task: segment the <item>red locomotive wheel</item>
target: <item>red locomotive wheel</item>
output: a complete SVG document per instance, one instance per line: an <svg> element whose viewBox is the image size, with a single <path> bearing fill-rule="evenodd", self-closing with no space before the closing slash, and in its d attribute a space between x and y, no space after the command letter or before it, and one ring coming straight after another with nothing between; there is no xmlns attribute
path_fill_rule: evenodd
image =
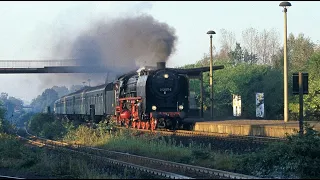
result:
<svg viewBox="0 0 320 180"><path fill-rule="evenodd" d="M146 124L145 122L141 122L141 126L143 130L144 128L145 130Z"/></svg>
<svg viewBox="0 0 320 180"><path fill-rule="evenodd" d="M140 129L141 123L139 120L137 123L137 129Z"/></svg>
<svg viewBox="0 0 320 180"><path fill-rule="evenodd" d="M150 122L151 127L151 131L155 130L156 126L156 123L153 117Z"/></svg>
<svg viewBox="0 0 320 180"><path fill-rule="evenodd" d="M150 126L150 123L148 122L145 123L146 130L149 130Z"/></svg>
<svg viewBox="0 0 320 180"><path fill-rule="evenodd" d="M125 119L125 127L128 128L129 124L129 119Z"/></svg>
<svg viewBox="0 0 320 180"><path fill-rule="evenodd" d="M132 128L135 128L136 124L136 122L134 120L132 123Z"/></svg>

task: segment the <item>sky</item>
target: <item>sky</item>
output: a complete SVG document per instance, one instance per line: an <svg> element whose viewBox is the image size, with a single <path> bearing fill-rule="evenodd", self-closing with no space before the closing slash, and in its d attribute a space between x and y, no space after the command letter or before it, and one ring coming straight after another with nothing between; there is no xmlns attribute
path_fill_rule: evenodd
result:
<svg viewBox="0 0 320 180"><path fill-rule="evenodd" d="M108 19L126 15L134 15L144 13L152 15L156 20L166 23L175 29L178 39L175 52L170 57L167 66L171 67L194 63L203 57L204 53L208 53L210 42L209 36L205 33L209 30L215 30L217 34L213 36L213 44L218 50L220 45L219 38L219 33L221 29L225 29L234 32L239 42L241 39L241 32L246 29L252 27L260 31L264 29L274 29L278 31L281 38L281 43L283 42L284 28L283 8L279 7L280 1L192 1L179 2L171 1L156 1L148 2L122 1L118 2L112 1L92 1L88 2L84 1L44 1L40 2L26 1L20 1L10 2L0 1L0 20L1 24L0 33L0 60L21 60L32 59L36 60L57 59L65 58L52 55L53 44L60 40L65 36L70 36L87 28L92 21L102 18ZM320 27L317 22L320 18L320 14L318 10L320 7L320 2L313 1L291 1L292 6L288 10L288 33L292 33L296 35L303 33L316 43L320 42ZM50 77L50 74L0 74L0 82L1 80L0 92L7 92L9 96L13 96L29 102L47 88L39 85L38 76L46 76Z"/></svg>

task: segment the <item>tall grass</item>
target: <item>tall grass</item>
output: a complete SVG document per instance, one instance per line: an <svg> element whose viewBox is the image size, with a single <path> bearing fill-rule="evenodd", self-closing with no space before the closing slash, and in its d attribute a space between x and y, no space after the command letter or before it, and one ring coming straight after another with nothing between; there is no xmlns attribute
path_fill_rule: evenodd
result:
<svg viewBox="0 0 320 180"><path fill-rule="evenodd" d="M94 146L116 151L127 152L133 154L178 162L204 166L213 168L217 168L227 170L234 170L234 165L233 160L237 155L226 153L215 152L211 151L210 145L206 147L202 145L196 145L192 141L187 148L182 143L178 143L173 139L167 140L159 134L141 134L138 132L125 130L120 132L116 131L110 134L109 132L99 128L93 129L82 125L68 133L63 140L69 142L75 142L79 144Z"/></svg>
<svg viewBox="0 0 320 180"><path fill-rule="evenodd" d="M166 142L165 138L159 135L154 135L146 134L138 136L135 136L135 133L124 132L124 133L109 140L104 146L106 148L140 155L172 161L197 165L213 168L217 168L221 169L230 170L234 169L232 162L232 160L236 155L211 151L211 146L206 146L208 147L196 145L192 142L186 147L180 143L178 143L173 139L169 138Z"/></svg>
<svg viewBox="0 0 320 180"><path fill-rule="evenodd" d="M91 146L97 146L102 145L109 141L111 138L111 136L106 132L102 132L96 129L93 129L83 125L81 125L76 129L69 131L63 139L63 141L69 142L73 142L79 144L83 144Z"/></svg>

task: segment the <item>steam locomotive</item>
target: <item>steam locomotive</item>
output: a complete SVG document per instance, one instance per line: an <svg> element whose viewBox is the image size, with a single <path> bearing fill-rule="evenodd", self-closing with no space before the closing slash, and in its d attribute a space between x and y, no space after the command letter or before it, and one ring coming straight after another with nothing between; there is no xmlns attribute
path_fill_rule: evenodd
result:
<svg viewBox="0 0 320 180"><path fill-rule="evenodd" d="M182 73L175 69L165 67L165 62L158 62L156 67L144 67L134 71L130 72L119 77L113 82L93 87L88 87L78 91L62 97L54 102L54 114L62 116L66 116L70 119L89 119L97 122L103 119L114 119L119 125L141 129L149 129L153 130L157 128L175 129L181 127L185 118L187 117L189 109L189 82L187 74Z"/></svg>

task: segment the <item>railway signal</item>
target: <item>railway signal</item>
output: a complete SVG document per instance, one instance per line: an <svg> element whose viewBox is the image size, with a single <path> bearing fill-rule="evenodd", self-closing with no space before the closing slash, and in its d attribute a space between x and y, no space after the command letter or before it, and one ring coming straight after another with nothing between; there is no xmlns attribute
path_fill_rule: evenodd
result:
<svg viewBox="0 0 320 180"><path fill-rule="evenodd" d="M293 95L295 95L299 94L299 131L300 135L303 135L303 94L308 94L308 73L304 73L301 72L297 73L293 73Z"/></svg>

